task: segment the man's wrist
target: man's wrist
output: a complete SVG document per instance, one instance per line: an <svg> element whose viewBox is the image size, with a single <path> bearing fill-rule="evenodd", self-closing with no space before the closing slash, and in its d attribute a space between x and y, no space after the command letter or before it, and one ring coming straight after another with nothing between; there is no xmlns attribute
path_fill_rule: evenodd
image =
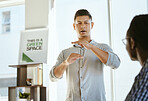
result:
<svg viewBox="0 0 148 101"><path fill-rule="evenodd" d="M63 63L65 64L63 65L67 65L68 67L69 63L66 59Z"/></svg>
<svg viewBox="0 0 148 101"><path fill-rule="evenodd" d="M89 49L92 50L93 49L93 45L91 44L89 44Z"/></svg>

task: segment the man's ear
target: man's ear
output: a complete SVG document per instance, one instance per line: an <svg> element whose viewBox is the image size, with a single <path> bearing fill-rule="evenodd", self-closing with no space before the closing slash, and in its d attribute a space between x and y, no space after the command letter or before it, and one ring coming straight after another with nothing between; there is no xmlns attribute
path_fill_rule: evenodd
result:
<svg viewBox="0 0 148 101"><path fill-rule="evenodd" d="M75 23L73 23L74 31L75 29Z"/></svg>
<svg viewBox="0 0 148 101"><path fill-rule="evenodd" d="M94 22L91 22L91 30L93 28L94 24Z"/></svg>
<svg viewBox="0 0 148 101"><path fill-rule="evenodd" d="M131 49L135 49L136 48L136 44L135 40L131 37L130 39L131 43Z"/></svg>

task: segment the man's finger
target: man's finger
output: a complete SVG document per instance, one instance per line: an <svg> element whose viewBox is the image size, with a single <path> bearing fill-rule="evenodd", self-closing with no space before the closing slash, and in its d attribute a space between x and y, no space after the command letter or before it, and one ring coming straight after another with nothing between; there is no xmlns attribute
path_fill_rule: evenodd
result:
<svg viewBox="0 0 148 101"><path fill-rule="evenodd" d="M77 59L82 58L84 57L78 54L77 56L73 57L73 59Z"/></svg>
<svg viewBox="0 0 148 101"><path fill-rule="evenodd" d="M82 58L84 57L80 55L76 58L80 59L78 58Z"/></svg>
<svg viewBox="0 0 148 101"><path fill-rule="evenodd" d="M80 42L76 41L74 42L70 42L73 44L78 44Z"/></svg>

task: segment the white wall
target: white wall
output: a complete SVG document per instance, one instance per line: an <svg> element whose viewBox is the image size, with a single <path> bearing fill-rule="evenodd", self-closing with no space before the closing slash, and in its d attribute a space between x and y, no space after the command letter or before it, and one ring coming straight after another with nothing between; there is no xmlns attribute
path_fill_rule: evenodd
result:
<svg viewBox="0 0 148 101"><path fill-rule="evenodd" d="M49 9L48 5L49 1L48 3L49 0L25 0L25 27L26 31L28 29L43 28L46 28L48 25L48 7Z"/></svg>
<svg viewBox="0 0 148 101"><path fill-rule="evenodd" d="M21 6L15 6L3 8L0 8L0 14L4 11L9 11L11 12L10 16L11 16L10 20L11 24L10 29L11 30L10 33L2 33L2 27L0 23L0 43L1 43L0 46L0 74L7 74L7 75L11 74L15 74L14 70L15 72L16 70L7 66L10 64L17 64L18 60L19 47L20 31L23 30L24 30L25 18L24 20L25 16L24 9L24 5L19 5ZM2 15L0 15L0 21L1 23L2 17Z"/></svg>

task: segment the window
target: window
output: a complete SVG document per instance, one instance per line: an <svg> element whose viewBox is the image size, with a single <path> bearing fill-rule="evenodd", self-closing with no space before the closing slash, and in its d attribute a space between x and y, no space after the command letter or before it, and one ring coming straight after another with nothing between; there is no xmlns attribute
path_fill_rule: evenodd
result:
<svg viewBox="0 0 148 101"><path fill-rule="evenodd" d="M10 11L5 11L3 12L2 13L2 33L5 33L10 32L10 23L11 25L10 20Z"/></svg>

